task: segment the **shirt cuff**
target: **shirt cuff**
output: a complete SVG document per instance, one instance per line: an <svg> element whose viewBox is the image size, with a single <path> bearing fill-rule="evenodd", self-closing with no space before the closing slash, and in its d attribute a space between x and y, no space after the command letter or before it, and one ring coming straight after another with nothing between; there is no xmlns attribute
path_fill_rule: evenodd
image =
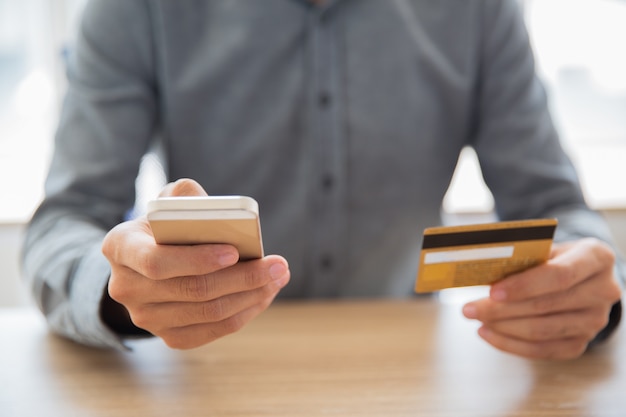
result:
<svg viewBox="0 0 626 417"><path fill-rule="evenodd" d="M595 338L589 343L588 348L591 348L607 340L614 332L618 326L621 320L622 312L622 304L620 300L612 306L609 316L609 322L605 328L597 334Z"/></svg>
<svg viewBox="0 0 626 417"><path fill-rule="evenodd" d="M110 275L110 265L102 253L99 244L90 249L81 260L74 276L71 288L70 299L70 315L73 319L76 334L71 336L74 340L86 345L102 348L113 348L119 350L129 350L128 346L123 343L122 338L111 330L102 320L100 314L100 306L104 293L107 289L108 282Z"/></svg>

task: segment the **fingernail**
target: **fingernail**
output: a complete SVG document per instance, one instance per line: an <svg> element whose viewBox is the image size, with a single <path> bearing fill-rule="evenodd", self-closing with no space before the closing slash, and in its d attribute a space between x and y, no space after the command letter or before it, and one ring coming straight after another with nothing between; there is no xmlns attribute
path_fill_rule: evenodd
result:
<svg viewBox="0 0 626 417"><path fill-rule="evenodd" d="M505 301L507 297L506 291L505 291L501 289L494 289L496 290L492 290L490 296L492 300L497 301Z"/></svg>
<svg viewBox="0 0 626 417"><path fill-rule="evenodd" d="M238 254L232 251L226 251L218 256L218 261L221 266L228 266L232 265L236 263L238 259Z"/></svg>
<svg viewBox="0 0 626 417"><path fill-rule="evenodd" d="M472 319L476 319L477 317L477 309L474 305L470 304L466 304L463 308L462 310L463 314L466 318Z"/></svg>
<svg viewBox="0 0 626 417"><path fill-rule="evenodd" d="M284 279L287 273L287 269L286 267L283 263L279 262L274 264L269 268L270 277L271 276L273 280L279 280Z"/></svg>
<svg viewBox="0 0 626 417"><path fill-rule="evenodd" d="M491 335L491 330L490 330L484 326L481 326L477 331L479 335L483 338L489 338Z"/></svg>

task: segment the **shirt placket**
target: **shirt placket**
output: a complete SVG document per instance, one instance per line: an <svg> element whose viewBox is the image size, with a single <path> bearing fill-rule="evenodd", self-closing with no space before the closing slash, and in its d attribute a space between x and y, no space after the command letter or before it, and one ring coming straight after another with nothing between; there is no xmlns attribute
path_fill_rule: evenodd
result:
<svg viewBox="0 0 626 417"><path fill-rule="evenodd" d="M311 247L310 260L314 272L310 284L311 294L315 296L333 296L339 294L339 274L346 273L346 234L347 228L345 208L346 182L346 156L345 135L341 126L341 114L340 51L338 39L338 21L329 13L333 10L323 10L315 13L311 21L311 28L312 78L310 86L310 122L312 138L311 143L312 172L311 179Z"/></svg>

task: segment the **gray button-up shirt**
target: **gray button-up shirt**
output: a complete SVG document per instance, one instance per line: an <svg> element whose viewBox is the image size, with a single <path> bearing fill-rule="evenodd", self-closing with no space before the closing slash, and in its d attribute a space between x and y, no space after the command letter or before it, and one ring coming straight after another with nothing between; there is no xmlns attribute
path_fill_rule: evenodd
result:
<svg viewBox="0 0 626 417"><path fill-rule="evenodd" d="M469 145L477 151L485 180L494 195L498 217L506 219L558 216L559 240L591 235L610 240L605 223L586 207L574 170L560 146L547 109L545 92L535 76L533 59L523 22L514 0L331 0L321 7L297 0L95 0L88 4L68 70L69 88L56 138L56 147L46 187L46 198L30 225L25 248L25 272L39 303L54 329L85 344L116 347L118 341L99 320L98 306L111 271L99 248L105 232L121 221L134 203L135 179L142 156L157 140L164 154L168 179L191 177L200 182L210 194L244 194L259 201L266 252L284 255L289 261L293 281L281 292L283 297L407 296L413 293L423 228L439 224L441 204L462 148Z"/></svg>

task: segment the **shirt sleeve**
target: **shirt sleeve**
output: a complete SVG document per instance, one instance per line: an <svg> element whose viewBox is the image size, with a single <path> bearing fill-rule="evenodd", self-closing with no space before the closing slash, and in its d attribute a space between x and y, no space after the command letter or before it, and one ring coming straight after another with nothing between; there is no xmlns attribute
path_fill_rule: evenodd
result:
<svg viewBox="0 0 626 417"><path fill-rule="evenodd" d="M101 252L101 244L106 232L124 219L125 213L134 205L135 181L141 159L149 146L155 128L156 98L152 73L154 68L147 5L141 1L111 0L95 0L86 5L76 43L72 48L67 69L68 87L55 140L55 148L45 187L45 197L28 226L23 249L23 273L38 304L48 321L52 330L79 342L91 346L123 348L122 341L102 321L99 314L101 300L106 289L110 272L109 264Z"/></svg>
<svg viewBox="0 0 626 417"><path fill-rule="evenodd" d="M484 4L483 25L484 31L480 55L481 74L477 83L477 105L474 128L473 145L478 156L485 181L494 196L497 214L500 219L555 217L559 220L555 241L566 241L586 237L595 237L610 244L615 248L609 228L602 216L587 206L573 165L561 146L548 109L546 93L535 71L535 64L526 29L516 1L491 2L487 0ZM621 316L621 301L613 307L608 327L597 337L604 339L616 328ZM615 269L615 274L623 289L626 276L623 259L618 259Z"/></svg>

